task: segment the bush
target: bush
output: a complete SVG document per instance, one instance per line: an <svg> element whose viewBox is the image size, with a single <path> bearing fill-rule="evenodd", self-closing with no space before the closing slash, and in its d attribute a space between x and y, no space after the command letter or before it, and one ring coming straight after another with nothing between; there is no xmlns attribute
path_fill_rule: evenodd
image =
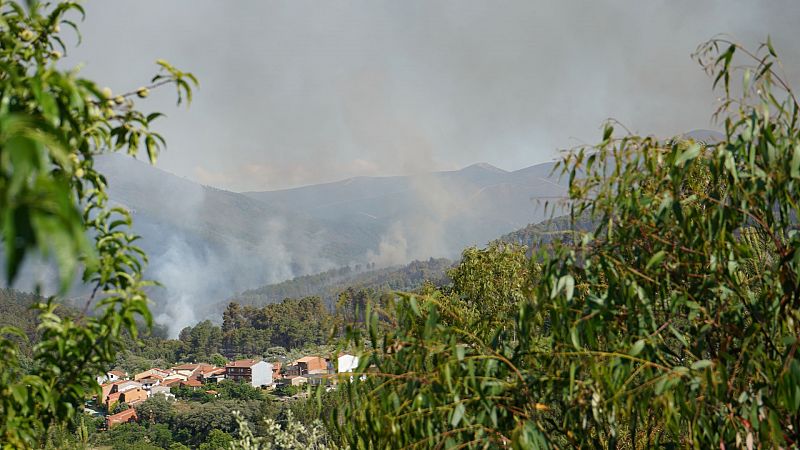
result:
<svg viewBox="0 0 800 450"><path fill-rule="evenodd" d="M789 448L800 442L800 261L800 106L785 81L774 70L779 64L769 41L754 54L722 39L701 46L696 55L724 92L719 115L726 125L724 141L708 145L680 137L667 141L628 135L616 138L612 124L606 125L600 145L569 152L558 166L568 181L572 224L589 218L593 226L587 231L574 230L568 241L556 241L536 251L538 282L523 291L507 327L499 326L493 333L473 333L487 319L459 320L458 302L443 303L444 295L401 295L391 329L381 334L376 313L367 320L370 349L361 356L359 369L368 380L340 385L347 396L329 422L339 429L342 444L355 448L435 447L578 448ZM488 295L487 303L498 302L497 293L478 284L459 282L455 293L466 297ZM741 98L731 97L730 78L741 72L744 90ZM482 274L498 273L507 282L513 276L488 266ZM362 334L354 329L354 346L363 345Z"/></svg>
<svg viewBox="0 0 800 450"><path fill-rule="evenodd" d="M262 389L253 386L247 383L230 381L222 381L216 384L213 389L219 393L220 398L225 399L252 400L263 400L265 397Z"/></svg>

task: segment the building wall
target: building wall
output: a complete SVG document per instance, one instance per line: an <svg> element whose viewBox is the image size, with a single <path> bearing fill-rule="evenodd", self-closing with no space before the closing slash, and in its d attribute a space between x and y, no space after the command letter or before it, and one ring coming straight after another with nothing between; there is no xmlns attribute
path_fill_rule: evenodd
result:
<svg viewBox="0 0 800 450"><path fill-rule="evenodd" d="M139 420L135 411L136 410L127 410L120 413L106 417L107 428L111 429L110 428L118 424L132 422Z"/></svg>
<svg viewBox="0 0 800 450"><path fill-rule="evenodd" d="M308 373L327 373L327 361L323 358L319 357L310 358L306 361Z"/></svg>
<svg viewBox="0 0 800 450"><path fill-rule="evenodd" d="M145 400L149 397L145 390L138 388L124 392L121 396L120 400L126 403L131 404L140 402Z"/></svg>
<svg viewBox="0 0 800 450"><path fill-rule="evenodd" d="M151 390L151 396L153 395L162 394L168 397L172 396L170 388L165 386L154 386Z"/></svg>
<svg viewBox="0 0 800 450"><path fill-rule="evenodd" d="M250 367L229 367L227 371L226 377L233 381L240 382L244 382L251 383L252 379L252 371Z"/></svg>
<svg viewBox="0 0 800 450"><path fill-rule="evenodd" d="M304 384L308 382L308 378L302 376L298 376L292 379L291 380L291 385L294 386L299 386Z"/></svg>
<svg viewBox="0 0 800 450"><path fill-rule="evenodd" d="M347 354L339 357L338 362L337 369L338 373L352 372L357 368L359 363L359 358L356 356Z"/></svg>
<svg viewBox="0 0 800 450"><path fill-rule="evenodd" d="M272 364L264 361L260 361L251 367L252 372L251 385L255 387L259 387L263 385L271 385L273 381Z"/></svg>

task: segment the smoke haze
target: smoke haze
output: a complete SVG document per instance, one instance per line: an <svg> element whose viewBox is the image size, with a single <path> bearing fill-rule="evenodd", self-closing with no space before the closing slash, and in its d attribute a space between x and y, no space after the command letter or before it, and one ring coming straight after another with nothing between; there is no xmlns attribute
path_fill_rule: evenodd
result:
<svg viewBox="0 0 800 450"><path fill-rule="evenodd" d="M715 99L709 81L689 56L698 44L721 32L753 47L770 33L792 79L798 81L800 4L792 0L756 2L742 0L568 1L359 1L337 2L239 0L230 4L207 0L139 1L106 0L87 4L88 16L82 27L85 43L70 55L66 63L86 62L85 73L119 91L138 87L152 76L155 58L164 58L199 77L202 83L189 112L175 108L171 92L160 92L144 105L170 113L160 126L170 144L160 161L161 168L199 182L235 191L274 189L336 180L359 175L393 175L455 169L483 160L509 171L553 158L556 149L597 140L601 121L613 116L637 132L670 135L708 126Z"/></svg>
<svg viewBox="0 0 800 450"><path fill-rule="evenodd" d="M669 136L700 128L714 128L709 119L716 105L710 81L689 56L698 44L721 32L753 48L770 34L790 80L800 82L800 5L795 1L559 1L365 1L334 2L242 0L226 3L203 0L106 0L87 4L87 18L81 28L85 42L62 61L66 65L84 64L83 74L121 93L147 83L155 70L154 59L162 58L196 75L202 83L189 110L175 108L173 92L160 89L139 107L169 113L156 127L169 142L158 166L171 174L122 163L106 163L113 200L132 209L136 227L152 260L148 274L165 285L154 293L156 318L175 335L182 327L211 316L208 307L243 290L347 264L370 262L383 267L431 257L456 255L466 245L477 245L544 217L534 200L563 194L563 187L548 177L548 166L525 167L552 160L558 149L597 141L603 120L613 116L637 133ZM274 190L331 182L306 189Z"/></svg>

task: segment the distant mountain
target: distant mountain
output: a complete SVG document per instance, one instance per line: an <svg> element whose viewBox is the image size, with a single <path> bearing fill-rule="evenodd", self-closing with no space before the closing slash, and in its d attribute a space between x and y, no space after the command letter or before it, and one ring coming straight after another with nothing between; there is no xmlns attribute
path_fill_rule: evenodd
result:
<svg viewBox="0 0 800 450"><path fill-rule="evenodd" d="M386 177L359 177L337 182L284 190L261 192L248 192L244 194L274 208L288 209L325 222L339 232L357 230L374 239L371 243L372 251L367 253L367 260L385 265L403 263L413 259L423 259L429 257L453 257L468 245L482 245L499 235L545 218L544 201L556 201L564 195L566 187L551 175L552 163L541 164L512 172L508 172L482 162L460 170L408 176Z"/></svg>
<svg viewBox="0 0 800 450"><path fill-rule="evenodd" d="M709 144L715 144L725 139L725 135L719 131L699 129L697 130L693 130L682 135L682 137L704 143Z"/></svg>
<svg viewBox="0 0 800 450"><path fill-rule="evenodd" d="M200 185L125 156L110 156L97 159L98 168L108 176L110 200L133 211L135 231L143 236L141 243L151 259L148 275L164 284L164 288L153 290L156 317L171 326L172 333L200 319L207 307L228 298L231 292L238 292L348 265L372 264L379 268L402 265L414 260L455 257L468 245L484 245L499 235L544 219L543 202L556 200L564 195L565 187L550 176L552 162L510 172L485 164L476 164L460 170L393 177L359 177L336 182L277 191L236 193Z"/></svg>
<svg viewBox="0 0 800 450"><path fill-rule="evenodd" d="M319 272L362 259L369 241L355 231L329 228L326 224L298 213L268 205L243 195L200 185L127 157L112 156L100 158L97 163L101 171L108 176L110 200L133 211L135 232L144 237L139 243L149 255L148 275L165 286L153 289L151 295L157 301L153 309L158 320L171 326L170 332L176 334L182 327L204 319L196 313L205 306L247 288L282 281L300 275Z"/></svg>
<svg viewBox="0 0 800 450"><path fill-rule="evenodd" d="M568 215L560 216L527 226L501 236L498 241L522 245L532 251L539 247L555 241L569 242L576 231L581 232L591 231L595 225L589 218L587 213L587 217L577 219L573 222Z"/></svg>
<svg viewBox="0 0 800 450"><path fill-rule="evenodd" d="M305 275L289 280L245 291L215 305L207 313L211 315L220 315L229 302L235 302L246 305L260 306L281 301L286 298L320 297L329 305L335 304L338 295L349 288L371 290L378 293L393 291L410 291L421 287L424 282L428 281L440 286L450 283L447 273L458 262L442 258L431 258L426 261L414 261L406 265L375 269L372 265L351 267L347 266L312 275ZM494 240L525 246L531 251L541 245L545 245L556 240L569 240L573 230L587 231L594 225L588 219L579 219L573 224L568 216L559 216L544 221L529 225L501 236Z"/></svg>

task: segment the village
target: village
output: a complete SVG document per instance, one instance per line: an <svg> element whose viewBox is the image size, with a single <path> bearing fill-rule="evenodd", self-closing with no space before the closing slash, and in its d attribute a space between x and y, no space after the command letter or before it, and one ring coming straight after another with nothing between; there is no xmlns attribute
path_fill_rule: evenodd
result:
<svg viewBox="0 0 800 450"><path fill-rule="evenodd" d="M305 356L285 364L279 361L269 362L258 359L242 359L229 362L223 368L205 362L180 364L168 369L153 368L131 375L119 370L112 370L96 379L101 388L101 395L88 402L85 409L90 413L100 416L105 415L105 426L108 430L119 424L139 421L135 406L153 396L161 395L168 399L176 400L176 390L189 390L203 393L211 397L219 395L214 386L222 382L242 383L258 389L272 391L288 387L323 386L332 390L341 379L353 381L353 375L345 375L353 372L359 365L359 357L348 353L340 353L336 359L319 356ZM123 405L128 408L117 412Z"/></svg>

